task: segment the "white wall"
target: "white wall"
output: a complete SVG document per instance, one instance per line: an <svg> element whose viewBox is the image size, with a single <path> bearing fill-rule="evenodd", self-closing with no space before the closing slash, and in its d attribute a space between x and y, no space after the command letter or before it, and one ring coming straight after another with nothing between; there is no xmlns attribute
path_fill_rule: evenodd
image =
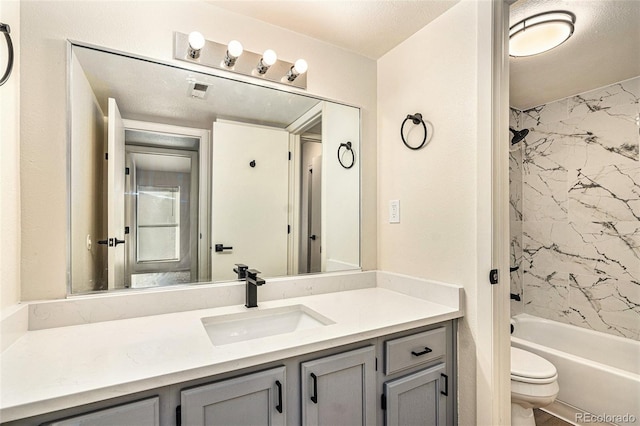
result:
<svg viewBox="0 0 640 426"><path fill-rule="evenodd" d="M325 271L334 271L348 269L358 264L360 239L359 238L360 216L354 212L359 212L359 200L352 195L357 193L360 182L358 172L361 151L358 137L360 132L358 123L359 115L358 110L340 105L325 103L322 114L322 146L323 152L322 175L322 204L321 208L323 220L321 234L322 256L325 261ZM350 170L343 168L337 160L337 152L341 144L351 140L353 150L357 155L357 161ZM342 159L348 164L351 159L348 153Z"/></svg>
<svg viewBox="0 0 640 426"><path fill-rule="evenodd" d="M235 38L241 40L246 50L258 52L273 47L283 59L291 61L303 56L309 64L307 92L362 107L363 209L363 267L370 270L376 267L376 91L376 62L307 37L196 1L143 1L139 2L85 1L54 2L46 1L28 1L21 4L23 39L23 81L29 81L21 88L22 144L22 296L23 300L58 298L65 297L67 222L66 187L66 89L65 85L66 39L77 40L168 61L172 58L174 31L187 32L198 29L209 39L222 42Z"/></svg>
<svg viewBox="0 0 640 426"><path fill-rule="evenodd" d="M2 22L9 25L11 30L11 36L14 48L14 64L12 73L7 82L0 89L0 242L0 308L6 308L19 302L20 298L20 149L20 29L20 1L4 1L0 2L0 18ZM0 75L4 73L6 65L6 44L3 35L0 41L3 45Z"/></svg>
<svg viewBox="0 0 640 426"><path fill-rule="evenodd" d="M103 175L102 167L95 167L104 163L105 116L98 103L80 64L74 54L71 66L72 91L71 96L73 109L72 132L72 149L71 153L73 185L71 189L71 216L74 224L72 228L71 251L73 259L72 272L75 293L93 291L105 265L102 259L106 257L105 246L98 245L97 241L106 237L102 235L103 227L102 179ZM91 240L91 249L88 248L86 240L89 235Z"/></svg>
<svg viewBox="0 0 640 426"><path fill-rule="evenodd" d="M465 285L465 316L459 323L459 361L458 365L459 421L461 425L490 424L481 412L492 408L478 406L482 394L491 395L491 355L488 362L484 354L491 351L491 341L478 340L481 325L491 324L491 307L478 309L479 292L491 292L487 278L491 257L491 160L485 167L480 163L491 150L491 138L481 138L478 110L491 110L489 101L478 92L491 81L490 76L480 77L478 65L480 55L491 57L491 52L479 51L478 37L479 29L491 28L491 22L486 22L478 10L492 3L463 0L387 54L378 61L378 173L379 191L378 268L383 270ZM417 151L406 148L399 137L400 127L406 115L419 112L434 125L433 138L427 146ZM400 200L400 224L389 224L389 200ZM411 142L416 146L422 139L419 128L412 131ZM404 128L408 130L415 125L409 122ZM490 366L485 378L485 365Z"/></svg>

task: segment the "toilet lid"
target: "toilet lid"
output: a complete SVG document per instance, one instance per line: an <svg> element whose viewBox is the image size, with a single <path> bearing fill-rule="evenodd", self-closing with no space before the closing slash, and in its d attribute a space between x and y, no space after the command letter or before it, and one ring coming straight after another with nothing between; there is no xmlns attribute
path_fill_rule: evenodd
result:
<svg viewBox="0 0 640 426"><path fill-rule="evenodd" d="M555 366L545 359L533 353L517 348L511 347L511 377L515 380L526 382L540 382L540 379L555 379L557 372Z"/></svg>

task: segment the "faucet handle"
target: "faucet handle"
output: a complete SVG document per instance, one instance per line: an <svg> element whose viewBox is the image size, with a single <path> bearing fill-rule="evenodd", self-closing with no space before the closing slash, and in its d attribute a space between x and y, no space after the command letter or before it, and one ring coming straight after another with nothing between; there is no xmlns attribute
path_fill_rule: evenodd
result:
<svg viewBox="0 0 640 426"><path fill-rule="evenodd" d="M247 265L241 264L236 264L237 268L235 268L232 270L238 274L237 280L241 280L246 278L246 274L249 267Z"/></svg>
<svg viewBox="0 0 640 426"><path fill-rule="evenodd" d="M251 279L255 279L257 276L257 275L261 273L261 271L254 269L248 269L247 271L246 269L247 276L251 278Z"/></svg>
<svg viewBox="0 0 640 426"><path fill-rule="evenodd" d="M253 284L257 286L261 286L265 284L265 280L257 276L257 275L262 272L255 269L251 269L247 270L247 284Z"/></svg>

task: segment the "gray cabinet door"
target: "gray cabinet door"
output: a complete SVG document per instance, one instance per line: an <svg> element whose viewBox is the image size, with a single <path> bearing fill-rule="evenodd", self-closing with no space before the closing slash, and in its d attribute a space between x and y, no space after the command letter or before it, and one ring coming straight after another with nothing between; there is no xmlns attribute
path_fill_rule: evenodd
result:
<svg viewBox="0 0 640 426"><path fill-rule="evenodd" d="M261 425L278 426L285 425L285 397L284 393L286 389L285 372L285 367L276 368L185 390L181 391L181 409L182 425L187 426L215 425L222 426L250 426Z"/></svg>
<svg viewBox="0 0 640 426"><path fill-rule="evenodd" d="M337 426L376 425L375 386L375 355L374 346L352 351L307 362L301 364L301 374L302 424L306 426L318 425Z"/></svg>
<svg viewBox="0 0 640 426"><path fill-rule="evenodd" d="M43 424L43 426L111 426L115 425L126 426L159 426L159 397L154 397L149 399L125 404L61 420Z"/></svg>
<svg viewBox="0 0 640 426"><path fill-rule="evenodd" d="M422 370L404 377L384 383L384 393L386 400L385 426L443 426L447 424L446 406L448 389L448 379L445 375L445 364L442 363L428 369Z"/></svg>

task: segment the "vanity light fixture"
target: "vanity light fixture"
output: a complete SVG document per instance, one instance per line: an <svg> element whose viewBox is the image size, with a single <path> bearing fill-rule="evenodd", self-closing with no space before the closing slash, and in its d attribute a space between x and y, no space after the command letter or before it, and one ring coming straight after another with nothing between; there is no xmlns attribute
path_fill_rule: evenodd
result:
<svg viewBox="0 0 640 426"><path fill-rule="evenodd" d="M200 32L194 31L189 34L188 39L189 45L188 54L190 58L195 59L199 58L201 49L205 46L205 38Z"/></svg>
<svg viewBox="0 0 640 426"><path fill-rule="evenodd" d="M307 62L303 59L298 59L295 63L289 70L286 77L289 82L293 82L299 75L306 73L308 66Z"/></svg>
<svg viewBox="0 0 640 426"><path fill-rule="evenodd" d="M560 45L570 38L574 31L574 25L577 17L572 13L567 11L550 11L531 16L522 20L510 27L509 34L509 55L515 57L521 57L530 56L545 52L554 48Z"/></svg>
<svg viewBox="0 0 640 426"><path fill-rule="evenodd" d="M244 49L241 43L236 40L232 40L228 45L224 60L225 66L230 67L234 67L236 61L242 54Z"/></svg>
<svg viewBox="0 0 640 426"><path fill-rule="evenodd" d="M189 34L177 32L174 33L174 49L173 58L182 61L189 62L200 67L208 67L279 84L305 89L307 85L307 73L308 65L306 61L300 60L294 63L279 59L275 51L271 49L267 49L261 54L245 50L239 40L232 40L228 45L205 39L201 33L195 31Z"/></svg>
<svg viewBox="0 0 640 426"><path fill-rule="evenodd" d="M262 56L262 57L258 63L257 67L257 71L259 75L264 75L272 65L276 63L277 59L277 55L276 52L270 49L266 49Z"/></svg>

